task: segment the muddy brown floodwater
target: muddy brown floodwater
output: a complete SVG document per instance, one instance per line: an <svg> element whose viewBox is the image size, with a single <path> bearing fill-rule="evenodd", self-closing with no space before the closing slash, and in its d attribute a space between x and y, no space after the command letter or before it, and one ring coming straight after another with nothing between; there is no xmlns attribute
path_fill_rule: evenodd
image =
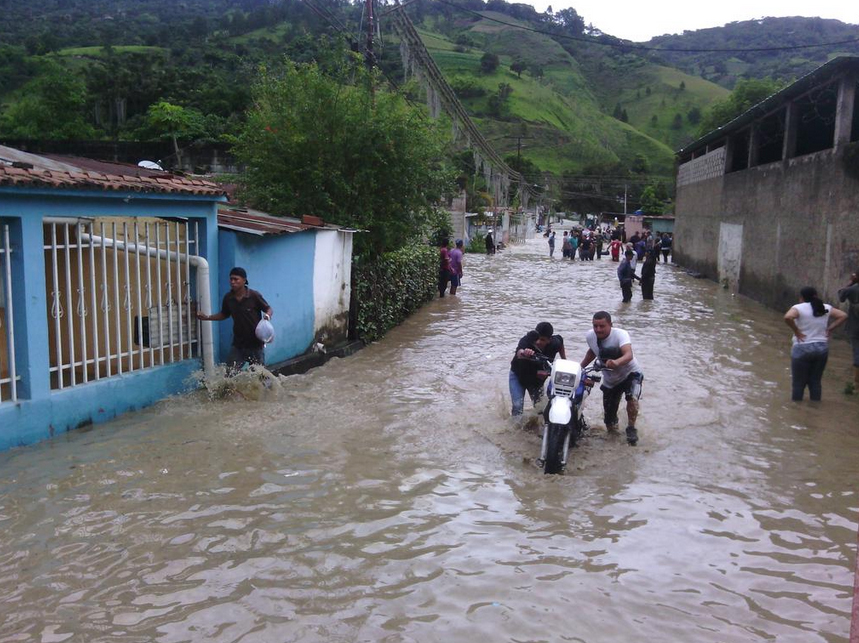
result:
<svg viewBox="0 0 859 643"><path fill-rule="evenodd" d="M670 267L657 267L656 301L621 305L612 262L566 263L545 257L542 239L492 257L468 255L461 296L432 302L377 344L302 376L286 377L269 391L248 385L243 396L210 401L203 392L176 398L90 430L0 455L0 641L86 642L501 641L835 642L848 640L859 503L856 490L859 397L842 393L850 372L847 343L834 341L821 405L789 403L789 333L779 314ZM605 434L596 393L585 412L594 427L574 454L566 476L546 476L534 465L540 439L508 418L507 369L517 339L540 320L552 320L574 359L583 354L592 312L606 308L629 333L646 374L637 449Z"/></svg>

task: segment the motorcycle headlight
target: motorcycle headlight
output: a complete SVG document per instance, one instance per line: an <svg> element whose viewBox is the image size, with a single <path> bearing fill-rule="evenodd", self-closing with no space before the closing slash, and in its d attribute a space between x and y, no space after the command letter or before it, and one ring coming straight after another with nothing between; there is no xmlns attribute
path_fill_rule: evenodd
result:
<svg viewBox="0 0 859 643"><path fill-rule="evenodd" d="M557 386L572 387L576 384L575 383L576 377L574 373L556 373L554 381Z"/></svg>

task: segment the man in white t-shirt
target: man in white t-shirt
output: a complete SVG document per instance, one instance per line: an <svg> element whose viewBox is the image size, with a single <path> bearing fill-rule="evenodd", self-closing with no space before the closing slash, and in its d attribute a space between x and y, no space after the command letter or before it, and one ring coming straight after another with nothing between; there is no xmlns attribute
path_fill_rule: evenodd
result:
<svg viewBox="0 0 859 643"><path fill-rule="evenodd" d="M583 369L598 357L603 363L601 390L603 394L604 418L607 430L613 432L618 431L618 411L621 397L625 395L627 403L628 425L626 429L627 443L634 447L638 441L638 434L635 425L639 409L639 401L643 380L643 374L633 354L630 337L626 331L619 328L613 328L611 316L607 311L598 311L592 318L593 329L586 334L586 341L589 348L581 363Z"/></svg>

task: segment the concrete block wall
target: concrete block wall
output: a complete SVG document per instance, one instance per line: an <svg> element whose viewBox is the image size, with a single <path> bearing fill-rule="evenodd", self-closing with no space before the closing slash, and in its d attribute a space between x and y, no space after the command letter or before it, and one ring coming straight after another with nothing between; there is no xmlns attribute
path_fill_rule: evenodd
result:
<svg viewBox="0 0 859 643"><path fill-rule="evenodd" d="M742 226L739 279L733 286L741 293L778 309L786 308L797 302L799 288L814 285L828 302L835 302L838 289L846 284L849 274L859 267L859 181L851 167L855 143L842 148L827 150L677 187L674 259L683 266L696 270L713 279L720 279L720 237L724 239L723 224Z"/></svg>

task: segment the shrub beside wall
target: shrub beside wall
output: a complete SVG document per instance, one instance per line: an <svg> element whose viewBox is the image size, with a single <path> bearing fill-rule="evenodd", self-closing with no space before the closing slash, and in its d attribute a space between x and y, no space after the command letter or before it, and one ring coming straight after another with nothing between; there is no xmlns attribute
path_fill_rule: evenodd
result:
<svg viewBox="0 0 859 643"><path fill-rule="evenodd" d="M358 303L357 329L360 338L368 342L378 340L389 330L400 323L421 306L434 298L437 289L438 271L438 249L427 245L415 244L382 255L371 260L358 259L353 266L353 277Z"/></svg>

